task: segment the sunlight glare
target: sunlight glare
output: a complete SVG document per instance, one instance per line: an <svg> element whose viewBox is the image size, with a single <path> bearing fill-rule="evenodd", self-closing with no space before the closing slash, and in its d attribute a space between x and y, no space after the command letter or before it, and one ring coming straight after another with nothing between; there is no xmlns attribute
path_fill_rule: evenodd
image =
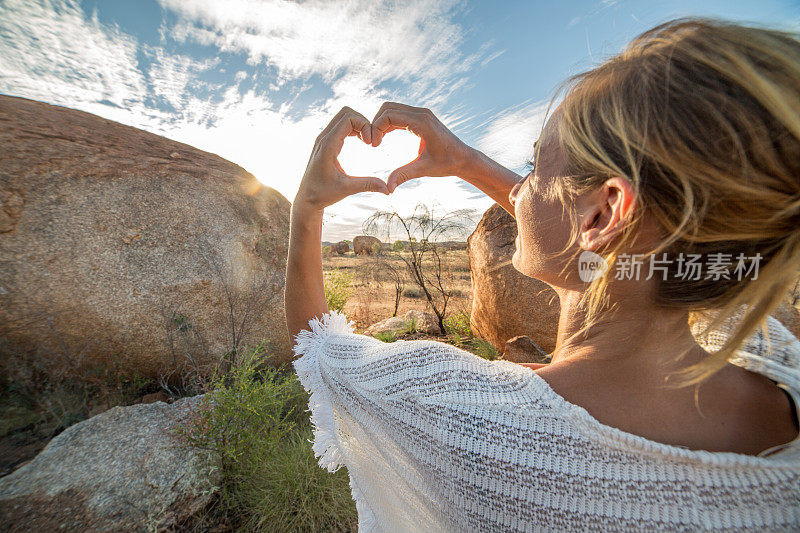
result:
<svg viewBox="0 0 800 533"><path fill-rule="evenodd" d="M408 131L402 130L395 130L386 135L379 146L374 148L364 143L358 137L348 137L338 158L343 170L351 176L374 176L385 180L393 170L414 160L418 155L420 142L420 138Z"/></svg>

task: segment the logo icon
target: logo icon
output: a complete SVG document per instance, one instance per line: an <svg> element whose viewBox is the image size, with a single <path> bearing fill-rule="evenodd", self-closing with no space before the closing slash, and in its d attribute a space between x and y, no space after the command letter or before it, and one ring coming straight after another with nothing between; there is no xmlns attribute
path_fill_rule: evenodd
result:
<svg viewBox="0 0 800 533"><path fill-rule="evenodd" d="M608 265L605 259L601 256L591 251L585 250L579 255L579 276L582 281L588 283L601 276L605 273L608 268Z"/></svg>

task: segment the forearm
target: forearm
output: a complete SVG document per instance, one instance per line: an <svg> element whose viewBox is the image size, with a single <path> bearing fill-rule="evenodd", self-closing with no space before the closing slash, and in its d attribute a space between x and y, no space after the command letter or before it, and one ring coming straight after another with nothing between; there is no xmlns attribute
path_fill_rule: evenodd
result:
<svg viewBox="0 0 800 533"><path fill-rule="evenodd" d="M291 208L290 229L290 239L286 272L285 295L285 312L289 334L292 339L300 331L308 328L309 319L320 316L329 311L324 291L321 254L321 238L323 210L308 206L296 198Z"/></svg>
<svg viewBox="0 0 800 533"><path fill-rule="evenodd" d="M476 149L470 148L469 162L458 176L475 186L493 199L514 218L514 209L509 200L511 190L523 177L506 168Z"/></svg>

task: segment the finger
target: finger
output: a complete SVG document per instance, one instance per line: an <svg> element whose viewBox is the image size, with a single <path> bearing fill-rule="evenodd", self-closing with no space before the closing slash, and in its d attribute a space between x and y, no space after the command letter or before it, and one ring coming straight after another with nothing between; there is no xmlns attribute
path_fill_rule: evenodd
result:
<svg viewBox="0 0 800 533"><path fill-rule="evenodd" d="M367 121L360 131L360 137L362 141L366 144L371 144L372 140L372 125Z"/></svg>
<svg viewBox="0 0 800 533"><path fill-rule="evenodd" d="M359 177L345 176L345 191L349 194L355 194L361 192L380 192L386 194L390 192L387 186L386 182L376 177Z"/></svg>
<svg viewBox="0 0 800 533"><path fill-rule="evenodd" d="M372 124L372 145L375 147L379 145L385 135L394 130L403 129L410 131L421 137L424 136L424 132L428 130L426 122L427 118L424 113L406 109L392 108L388 108L377 115Z"/></svg>
<svg viewBox="0 0 800 533"><path fill-rule="evenodd" d="M400 185L410 180L428 175L427 172L427 163L422 160L415 160L408 164L393 170L387 181L387 185L389 192L393 192Z"/></svg>
<svg viewBox="0 0 800 533"><path fill-rule="evenodd" d="M426 111L426 108L416 107L396 102L386 101L381 106L376 114L376 117L383 112L389 109L393 109L402 111L417 112Z"/></svg>
<svg viewBox="0 0 800 533"><path fill-rule="evenodd" d="M380 143L384 135L394 130L401 129L406 129L423 138L429 129L428 114L422 111L414 111L406 109L393 108L389 107L378 113L372 123L372 145L377 147Z"/></svg>
<svg viewBox="0 0 800 533"><path fill-rule="evenodd" d="M363 131L370 128L370 123L363 115L353 110L348 108L348 111L343 114L339 121L328 134L327 151L335 156L339 154L343 146L344 141L347 137L352 135L361 136Z"/></svg>
<svg viewBox="0 0 800 533"><path fill-rule="evenodd" d="M390 109L394 109L409 110L411 107L404 104L396 103L398 102L385 101L381 106L378 111L375 115L372 122L373 126L371 128L372 132L371 136L373 140L372 144L374 148L379 145L381 139L376 139L378 133L374 127L375 120L383 114L386 110Z"/></svg>
<svg viewBox="0 0 800 533"><path fill-rule="evenodd" d="M343 115L351 109L345 105L331 120L318 136L318 139L325 137L335 126L339 122Z"/></svg>

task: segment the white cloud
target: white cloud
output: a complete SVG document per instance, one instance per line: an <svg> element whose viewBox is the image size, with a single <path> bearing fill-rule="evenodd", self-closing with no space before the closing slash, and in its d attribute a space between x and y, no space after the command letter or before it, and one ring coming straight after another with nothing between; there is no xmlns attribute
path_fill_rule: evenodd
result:
<svg viewBox="0 0 800 533"><path fill-rule="evenodd" d="M44 0L37 2L21 0L7 0L0 4L0 92L82 110L119 122L155 132L164 133L164 126L174 117L157 108L147 105L148 79L138 66L137 55L140 48L136 39L112 26L100 23L96 13L87 17L76 0ZM162 87L173 99L175 88L167 92L167 86L174 86L174 81ZM160 83L166 83L167 78L159 77Z"/></svg>
<svg viewBox="0 0 800 533"><path fill-rule="evenodd" d="M485 131L479 135L477 143L478 148L489 156L508 168L515 169L522 168L528 159L532 157L534 144L539 137L544 123L548 102L532 102L528 101L499 112L485 123Z"/></svg>
<svg viewBox="0 0 800 533"><path fill-rule="evenodd" d="M79 109L163 135L218 154L241 165L291 199L294 195L314 139L327 122L327 112L312 109L299 121L288 120L268 99L251 91L241 95L236 84L224 91L219 102L199 98L193 90L197 74L216 65L217 59L200 61L182 55L168 54L160 47L142 46L132 37L111 26L100 23L95 15L87 17L78 4L71 0L38 3L10 0L0 4L0 91ZM167 112L147 104L148 96L166 101L175 108L175 112ZM136 55L141 49L153 60L146 74L139 69Z"/></svg>
<svg viewBox="0 0 800 533"><path fill-rule="evenodd" d="M213 58L203 61L197 61L187 56L178 54L167 54L163 48L147 46L146 50L153 62L148 73L148 77L153 89L154 96L161 98L170 104L177 110L182 109L191 93L191 89L196 87L196 75L219 64L219 58ZM238 72L235 80L241 81Z"/></svg>
<svg viewBox="0 0 800 533"><path fill-rule="evenodd" d="M505 53L505 50L500 50L495 52L486 58L481 61L481 67L484 67L490 63L490 62L499 57L504 53Z"/></svg>
<svg viewBox="0 0 800 533"><path fill-rule="evenodd" d="M290 200L294 197L316 137L330 118L319 110L312 110L299 120L291 120L279 109L275 110L271 103L251 90L241 95L235 86L226 91L221 102L214 104L192 97L187 103L187 120L174 124L169 131L169 136L205 150L211 151L242 166L267 185L276 189ZM203 117L214 117L213 127L208 127Z"/></svg>
<svg viewBox="0 0 800 533"><path fill-rule="evenodd" d="M49 3L20 0L7 0L0 4L0 90L14 94L64 105L73 105L77 102L95 102L106 101L115 106L123 107L137 104L145 92L145 80L137 68L137 43L134 39L114 27L100 25L96 15L86 18L78 3L72 0Z"/></svg>
<svg viewBox="0 0 800 533"><path fill-rule="evenodd" d="M478 54L465 57L459 50L464 40L464 30L451 20L461 4L454 0L415 0L403 3L369 0L353 0L345 2L310 0L303 3L247 0L161 0L161 5L179 15L180 21L173 29L172 37L181 42L189 40L206 45L213 44L223 51L246 53L250 63L274 66L278 72L278 84L316 74L332 85L335 95L364 95L374 91L378 83L394 80L412 84L414 89L410 96L425 102L441 102L443 97L466 84L464 76L481 57L492 52L484 47Z"/></svg>

